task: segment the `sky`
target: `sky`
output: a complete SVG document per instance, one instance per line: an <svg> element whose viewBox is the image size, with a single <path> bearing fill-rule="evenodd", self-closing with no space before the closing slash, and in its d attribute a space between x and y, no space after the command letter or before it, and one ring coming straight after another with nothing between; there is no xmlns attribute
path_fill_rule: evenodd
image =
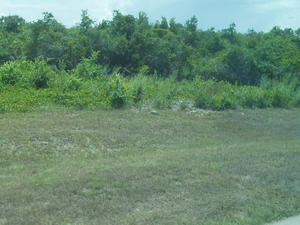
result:
<svg viewBox="0 0 300 225"><path fill-rule="evenodd" d="M160 20L163 15L168 19L174 17L177 22L183 23L194 15L198 18L199 28L205 30L214 27L217 31L226 28L233 22L237 25L237 30L241 32L246 32L250 29L257 31L268 31L275 26L286 28L286 27L296 29L300 28L300 0L0 0L0 16L14 15L18 15L29 21L33 21L42 18L42 12L51 12L57 20L69 27L78 24L80 21L81 10L87 9L91 18L97 22L107 19L111 19L113 10L118 10L124 14L131 14L137 16L140 11L145 12L149 17L150 21L154 23L156 20Z"/></svg>

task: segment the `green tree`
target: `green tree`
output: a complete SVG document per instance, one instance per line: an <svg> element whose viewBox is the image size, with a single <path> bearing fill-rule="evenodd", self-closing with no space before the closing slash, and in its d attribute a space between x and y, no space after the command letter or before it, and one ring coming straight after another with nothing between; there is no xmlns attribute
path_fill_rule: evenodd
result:
<svg viewBox="0 0 300 225"><path fill-rule="evenodd" d="M17 33L21 31L21 28L24 24L25 26L25 20L22 18L18 16L14 15L15 16L2 16L0 19L0 28L7 32L10 32Z"/></svg>
<svg viewBox="0 0 300 225"><path fill-rule="evenodd" d="M167 19L164 17L162 17L160 25L161 30L162 29L168 29L169 27Z"/></svg>
<svg viewBox="0 0 300 225"><path fill-rule="evenodd" d="M233 23L229 25L229 28L223 29L222 32L222 37L227 40L231 43L236 43L237 41L236 25L237 24Z"/></svg>
<svg viewBox="0 0 300 225"><path fill-rule="evenodd" d="M195 32L197 30L198 22L198 18L197 20L196 16L193 16L192 18L186 21L186 29L191 32Z"/></svg>
<svg viewBox="0 0 300 225"><path fill-rule="evenodd" d="M84 33L88 31L89 29L90 28L91 28L94 23L94 22L88 15L88 11L86 10L82 10L81 19L80 26L79 24L80 30L80 31Z"/></svg>

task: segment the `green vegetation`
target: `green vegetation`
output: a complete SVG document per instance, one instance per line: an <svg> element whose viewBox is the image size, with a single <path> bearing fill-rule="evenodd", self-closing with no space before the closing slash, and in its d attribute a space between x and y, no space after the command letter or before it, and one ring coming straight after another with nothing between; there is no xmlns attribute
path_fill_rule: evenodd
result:
<svg viewBox="0 0 300 225"><path fill-rule="evenodd" d="M236 32L235 23L220 31L199 29L197 17L193 17L184 24L164 18L154 24L150 23L146 14L141 13L136 17L115 11L112 20L95 23L84 10L79 25L69 28L56 21L52 13L45 13L43 18L34 22L27 22L18 16L0 17L0 225L76 224L154 224L233 225L257 225L300 213L299 153L300 139L300 30L274 28L268 33L250 31L244 34ZM148 114L151 108L156 108L159 114Z"/></svg>
<svg viewBox="0 0 300 225"><path fill-rule="evenodd" d="M136 107L177 108L184 109L194 107L217 110L240 108L294 107L300 106L299 76L300 72L300 30L273 28L270 32L264 33L251 30L244 34L236 32L235 23L220 31L198 29L198 20L194 16L184 24L176 23L175 19L168 20L164 18L154 24L150 23L146 14L142 12L136 17L115 11L112 20L105 20L97 24L88 15L87 11L83 11L80 24L69 29L57 21L51 13L45 13L43 18L34 22L28 22L17 16L0 17L0 112L32 111L52 107L67 107L81 109Z"/></svg>
<svg viewBox="0 0 300 225"><path fill-rule="evenodd" d="M152 115L144 111L127 110L69 111L18 113L0 114L0 225L22 225L57 224L62 225L91 224L180 224L203 225L262 225L269 222L300 213L300 166L299 162L300 130L300 109L264 109L262 110L237 110L221 112L202 111L191 113L180 111L158 110L159 115Z"/></svg>
<svg viewBox="0 0 300 225"><path fill-rule="evenodd" d="M21 60L6 63L0 69L0 81L2 84L0 91L0 112L14 112L39 111L51 106L60 108L64 107L78 109L116 108L131 107L139 108L152 107L161 109L174 108L190 110L196 108L219 110L242 108L293 107L298 107L300 104L300 90L297 79L287 76L278 81L267 78L262 79L260 87L233 84L223 81L213 81L215 80L204 81L198 78L191 80L178 81L173 78L161 78L157 76L148 76L141 74L131 78L124 78L120 74L116 73L109 76L105 75L100 75L95 78L93 74L94 70L90 64L86 65L89 60L84 60L72 73L52 71L50 67L43 61L39 60L35 62ZM90 69L85 71L86 67Z"/></svg>

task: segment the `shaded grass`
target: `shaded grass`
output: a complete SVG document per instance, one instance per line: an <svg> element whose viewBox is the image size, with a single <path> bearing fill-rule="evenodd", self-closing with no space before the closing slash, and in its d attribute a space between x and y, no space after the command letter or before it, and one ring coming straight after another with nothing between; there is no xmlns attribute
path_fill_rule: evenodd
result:
<svg viewBox="0 0 300 225"><path fill-rule="evenodd" d="M0 114L0 224L137 224L261 224L300 213L300 181L299 177L300 109L274 110L246 110L240 111L187 113L183 112L160 111L158 116L152 115L144 111L123 110L117 111L63 111L17 114Z"/></svg>

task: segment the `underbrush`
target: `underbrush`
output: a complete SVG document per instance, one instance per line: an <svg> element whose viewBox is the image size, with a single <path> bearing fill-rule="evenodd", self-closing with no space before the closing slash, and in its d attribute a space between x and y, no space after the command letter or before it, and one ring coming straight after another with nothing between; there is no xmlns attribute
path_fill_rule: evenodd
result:
<svg viewBox="0 0 300 225"><path fill-rule="evenodd" d="M104 70L98 70L94 68L91 74L87 73L91 68L90 61L84 61L76 70L67 72L58 70L49 66L41 59L37 59L35 63L23 60L6 63L0 68L0 112L21 112L38 110L48 105L53 105L79 109L113 108L134 107L146 107L162 109L176 107L180 109L186 109L188 105L197 108L216 110L222 110L239 108L296 107L300 105L300 91L298 80L288 76L280 80L272 80L265 78L262 79L260 86L235 85L222 81L209 80L205 81L198 78L191 80L178 81L173 78L162 78L155 76L141 74L131 78L125 78L116 72L111 75L104 75ZM80 75L80 71L85 74Z"/></svg>

